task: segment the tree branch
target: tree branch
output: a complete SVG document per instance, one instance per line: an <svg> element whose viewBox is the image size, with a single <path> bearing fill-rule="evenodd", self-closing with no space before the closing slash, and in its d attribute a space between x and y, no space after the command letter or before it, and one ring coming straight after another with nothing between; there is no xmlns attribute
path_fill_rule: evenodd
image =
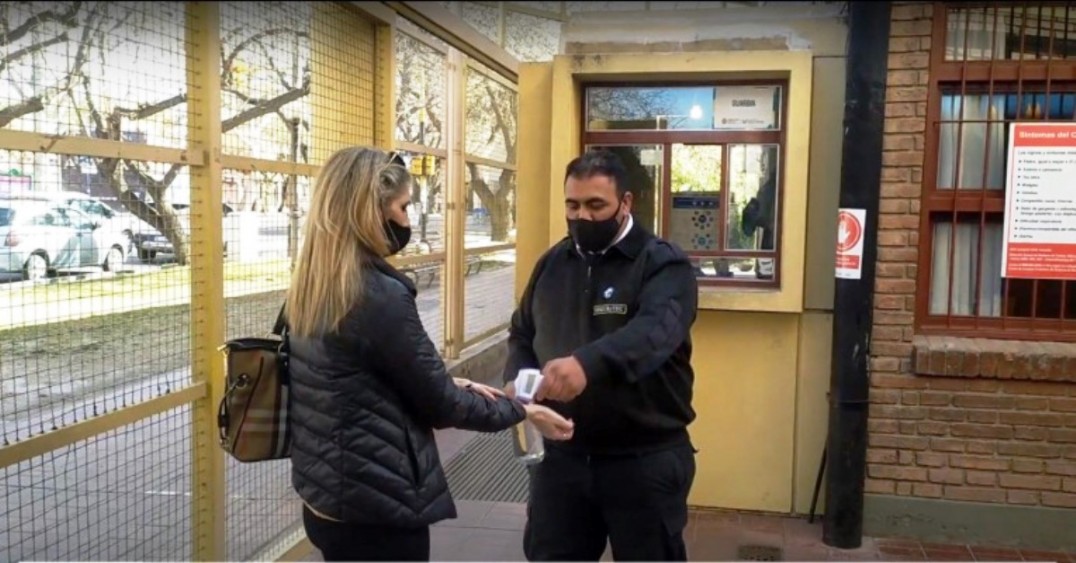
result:
<svg viewBox="0 0 1076 563"><path fill-rule="evenodd" d="M130 119L135 120L145 119L174 107L181 105L187 101L187 97L186 93L182 93L162 101L152 104L143 104L134 109L122 108L117 106L114 111L121 114Z"/></svg>
<svg viewBox="0 0 1076 563"><path fill-rule="evenodd" d="M140 183L144 185L150 193L155 203L159 206L165 205L165 199L164 194L171 185L182 168L183 164L172 164L161 180L157 180L138 166L136 162L126 159L123 161L127 168L137 175Z"/></svg>
<svg viewBox="0 0 1076 563"><path fill-rule="evenodd" d="M0 110L0 128L4 127L13 121L21 117L43 110L45 101L44 95L38 95L15 104Z"/></svg>
<svg viewBox="0 0 1076 563"><path fill-rule="evenodd" d="M276 28L257 33L240 42L231 53L225 56L222 48L222 84L231 86L232 68L239 53L246 49L253 43L261 41L262 39L284 34L294 33L296 37L304 38L308 38L309 34L304 31L296 31L289 29Z"/></svg>
<svg viewBox="0 0 1076 563"><path fill-rule="evenodd" d="M470 174L472 187L484 204L494 198L494 194L484 179L479 175L477 165L474 163L468 161L467 166Z"/></svg>
<svg viewBox="0 0 1076 563"><path fill-rule="evenodd" d="M295 90L290 91L273 98L262 101L253 107L249 108L222 122L222 133L225 133L247 122L265 115L278 111L284 106L305 96L310 93L310 87L309 76L304 81L303 87Z"/></svg>
<svg viewBox="0 0 1076 563"><path fill-rule="evenodd" d="M264 44L259 41L257 46L268 62L269 67L276 75L280 83L285 90L290 90L295 87L287 80L286 72L278 68L273 58Z"/></svg>
<svg viewBox="0 0 1076 563"><path fill-rule="evenodd" d="M64 12L58 13L50 9L42 12L27 19L27 21L17 27L13 30L0 34L0 45L7 45L19 40L34 30L38 26L50 22L57 22L63 24L65 27L72 28L77 26L77 15L81 8L82 2L76 1Z"/></svg>
<svg viewBox="0 0 1076 563"><path fill-rule="evenodd" d="M69 91L72 86L76 76L82 76L82 68L86 62L89 45L89 33L97 13L96 8L89 16L82 34L77 52L70 71L54 86L48 88L42 93L0 110L0 128L5 127L13 121L20 118L43 110L50 99L59 93ZM75 7L70 11L70 17L74 17L78 10L77 2ZM52 15L57 21L61 21L58 16ZM11 32L5 35L11 37L15 32Z"/></svg>
<svg viewBox="0 0 1076 563"><path fill-rule="evenodd" d="M27 55L42 51L54 45L68 41L70 39L66 31L51 39L25 47L7 55L0 61L0 72L2 72L13 62Z"/></svg>
<svg viewBox="0 0 1076 563"><path fill-rule="evenodd" d="M515 143L512 137L512 132L507 122L507 118L503 115L498 98L497 93L491 85L487 84L485 88L490 101L490 105L494 116L495 126L491 134L491 142L493 135L500 131L505 145L507 161L511 162L514 159Z"/></svg>

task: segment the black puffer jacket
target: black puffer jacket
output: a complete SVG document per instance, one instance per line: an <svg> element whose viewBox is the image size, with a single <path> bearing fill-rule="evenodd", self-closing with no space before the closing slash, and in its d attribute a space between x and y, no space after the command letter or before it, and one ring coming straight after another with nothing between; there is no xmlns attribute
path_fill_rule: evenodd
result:
<svg viewBox="0 0 1076 563"><path fill-rule="evenodd" d="M353 523L374 523L404 527L418 527L457 516L434 441L433 428L454 427L487 432L502 430L526 418L521 404L505 399L494 402L455 386L418 316L413 283L380 259L367 268L365 279L366 296L361 306L352 311L336 334L314 339L291 336L291 407L293 484L301 498L316 511L335 519Z"/></svg>

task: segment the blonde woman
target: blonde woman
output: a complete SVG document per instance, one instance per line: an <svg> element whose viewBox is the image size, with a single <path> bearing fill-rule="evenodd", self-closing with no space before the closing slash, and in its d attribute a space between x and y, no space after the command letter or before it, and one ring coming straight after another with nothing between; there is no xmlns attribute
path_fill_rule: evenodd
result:
<svg viewBox="0 0 1076 563"><path fill-rule="evenodd" d="M415 286L384 260L407 245L410 237L410 177L400 158L373 148L346 148L332 155L323 167L314 190L302 248L287 297L286 314L289 331L293 485L304 502L304 525L308 536L327 561L417 561L430 559L429 525L457 516L434 441L433 428L454 427L487 432L503 430L529 417L550 440L570 439L574 425L547 408L520 404L493 387L451 378L420 320L415 301Z"/></svg>

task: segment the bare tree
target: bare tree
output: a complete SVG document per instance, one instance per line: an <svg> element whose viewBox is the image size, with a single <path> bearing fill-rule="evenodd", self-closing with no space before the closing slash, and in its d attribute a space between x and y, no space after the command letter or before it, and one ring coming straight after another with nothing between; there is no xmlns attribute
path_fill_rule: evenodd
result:
<svg viewBox="0 0 1076 563"><path fill-rule="evenodd" d="M675 106L667 89L642 87L636 88L610 87L588 88L589 119L598 118L629 123L632 128L656 128L659 124L656 120L661 116L668 118Z"/></svg>
<svg viewBox="0 0 1076 563"><path fill-rule="evenodd" d="M70 41L69 31L77 28L83 2L73 2L63 10L58 10L53 6L30 15L25 21L13 26L11 21L12 3L4 3L0 20L0 49L7 52L0 61L0 75L27 57L43 52L53 46ZM19 101L0 110L0 127L5 127L15 120L43 110L53 98L72 89L74 74L80 71L86 61L88 50L80 47L86 43L81 41L70 72L57 83L44 88L42 92L31 92ZM34 40L28 45L11 50L11 46L17 44L26 37L30 37ZM58 24L59 30L49 24ZM92 13L89 19L94 19Z"/></svg>
<svg viewBox="0 0 1076 563"><path fill-rule="evenodd" d="M517 93L491 83L490 79L482 77L477 80L470 80L467 111L468 122L477 124L476 131L488 130L488 134L482 139L481 144L490 145L499 140L503 143L505 162L516 163L516 127L518 112ZM510 197L515 191L515 171L501 168L495 185L491 185L482 175L477 164L468 161L467 165L470 177L470 186L490 215L491 241L506 241L512 227L513 211Z"/></svg>
<svg viewBox="0 0 1076 563"><path fill-rule="evenodd" d="M17 65L26 66L25 58L30 57L29 66L37 73L40 63L38 55L57 45L60 53L74 51L60 80L26 93L17 78L7 77L8 86L22 98L0 110L0 127L7 126L16 120L42 111L62 98L69 99L77 131L59 131L63 134L80 133L92 138L136 142L132 137L139 123L184 105L188 101L185 89L158 101L131 107L119 103L111 105L97 93L109 89L98 83L109 78L100 73L88 72L88 63L95 54L103 62L119 45L131 40L121 31L136 16L161 19L161 15L124 3L75 1L63 4L44 4L20 23L13 21L16 7L25 11L24 3L5 3L0 6L0 48L6 47L7 54L0 60L0 77ZM309 64L299 65L297 55L290 72L277 68L267 46L291 38L298 51L302 39L308 39L308 33L282 25L254 32L244 29L233 31L225 43L235 45L230 51L222 48L222 95L230 96L235 112L222 121L222 132L226 133L267 115L278 115L291 135L288 158L306 160L307 146L299 141L300 128L309 129L309 123L284 114L283 107L309 95L311 78ZM132 214L157 228L172 243L178 263L188 263L187 235L168 194L185 165L176 164L154 171L145 163L119 158L88 158L108 188ZM235 83L236 62L255 52L262 53L280 82L271 94L257 95L243 92ZM288 178L284 183L285 199L294 200L295 178ZM136 187L144 190L148 200L137 196ZM127 70L111 67L108 74Z"/></svg>
<svg viewBox="0 0 1076 563"><path fill-rule="evenodd" d="M169 241L174 249L176 263L188 264L188 234L177 215L168 193L185 164L173 164L157 178L145 164L127 159L102 158L95 159L98 172L121 203L137 217L157 228ZM283 91L271 97L261 98L246 95L234 87L234 62L246 50L264 48L260 43L282 35L304 35L298 30L270 29L257 33L237 43L231 52L222 52L222 91L233 95L242 102L241 109L221 123L222 134L261 117L272 114L278 115L290 127L293 122L282 114L281 108L308 95L310 91L310 68L304 68L299 83L292 83L281 73ZM89 115L87 136L121 141L125 126L145 120L186 103L188 94L182 92L161 101L132 108L116 107L110 112L103 114L91 93L90 76L82 74L84 103ZM152 202L141 200L132 189L133 186L141 186ZM297 136L297 127L291 127L293 136Z"/></svg>
<svg viewBox="0 0 1076 563"><path fill-rule="evenodd" d="M397 67L400 71L397 76L396 101L396 139L424 146L440 147L443 139L444 129L442 119L445 79L442 55L404 34L399 34L396 46ZM435 167L413 182L412 200L420 203L419 241L428 242L428 216L434 212L434 205L443 188L443 178L440 170Z"/></svg>

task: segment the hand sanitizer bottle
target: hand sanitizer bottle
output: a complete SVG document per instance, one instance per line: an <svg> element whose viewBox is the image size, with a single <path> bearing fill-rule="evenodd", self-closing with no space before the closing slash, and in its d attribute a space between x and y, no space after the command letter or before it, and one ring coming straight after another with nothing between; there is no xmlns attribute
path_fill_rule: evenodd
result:
<svg viewBox="0 0 1076 563"><path fill-rule="evenodd" d="M545 453L543 436L529 419L526 419L513 427L514 448L518 459L526 466L535 465L542 461ZM528 404L532 402L536 391L542 380L541 372L537 369L521 369L517 375L514 385L517 400L524 404Z"/></svg>

